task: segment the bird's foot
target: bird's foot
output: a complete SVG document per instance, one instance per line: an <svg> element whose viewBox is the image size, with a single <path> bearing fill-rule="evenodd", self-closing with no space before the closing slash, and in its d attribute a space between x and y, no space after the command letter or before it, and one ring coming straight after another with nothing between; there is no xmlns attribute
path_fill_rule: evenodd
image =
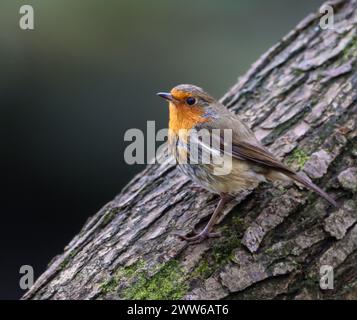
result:
<svg viewBox="0 0 357 320"><path fill-rule="evenodd" d="M186 241L190 244L196 244L200 243L205 240L209 238L217 238L221 236L221 234L219 233L210 232L206 230L204 230L199 233L198 234L195 230L194 233L196 235L191 236L187 236L178 234L177 235L181 240Z"/></svg>

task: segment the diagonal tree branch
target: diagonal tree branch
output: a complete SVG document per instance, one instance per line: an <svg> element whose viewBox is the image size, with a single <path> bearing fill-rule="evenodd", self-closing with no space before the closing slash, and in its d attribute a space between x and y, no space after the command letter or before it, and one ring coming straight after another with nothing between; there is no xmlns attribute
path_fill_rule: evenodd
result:
<svg viewBox="0 0 357 320"><path fill-rule="evenodd" d="M322 30L319 26L320 13L310 14L293 30L259 59L251 68L220 100L247 121L261 140L288 165L306 174L342 203L342 209L335 209L312 193L293 185L288 187L264 185L240 195L228 205L217 227L223 234L223 238L209 240L194 246L188 246L174 235L175 231L188 232L193 228L201 226L213 211L218 201L217 197L205 191L192 191L191 182L168 163L151 165L133 179L113 201L109 203L90 219L60 255L54 258L46 271L25 295L24 299L218 299L228 298L241 299L357 298L357 132L357 33L357 0L334 1L335 23L334 30ZM321 265L331 265L334 269L334 290L321 290L319 286Z"/></svg>

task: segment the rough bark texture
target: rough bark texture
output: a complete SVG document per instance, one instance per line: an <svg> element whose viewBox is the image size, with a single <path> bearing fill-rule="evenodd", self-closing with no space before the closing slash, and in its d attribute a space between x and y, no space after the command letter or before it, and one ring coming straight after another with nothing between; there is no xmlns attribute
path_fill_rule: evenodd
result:
<svg viewBox="0 0 357 320"><path fill-rule="evenodd" d="M357 0L334 2L335 16L335 30L322 30L319 26L320 14L311 14L277 44L264 54L222 99L223 103L246 119L257 135L271 150L293 168L300 170L337 199L342 209L334 209L325 201L314 194L295 185L287 187L281 186L261 185L255 190L246 192L230 203L216 228L224 235L219 239L211 239L190 247L175 236L175 232L187 233L194 227L202 227L218 202L218 197L205 191L192 191L191 182L170 164L151 165L135 177L113 201L109 203L86 223L82 230L65 249L64 253L54 258L47 270L23 298L28 299L167 299L296 299L357 298L357 73L357 33ZM334 290L320 290L320 265L331 265L334 269Z"/></svg>

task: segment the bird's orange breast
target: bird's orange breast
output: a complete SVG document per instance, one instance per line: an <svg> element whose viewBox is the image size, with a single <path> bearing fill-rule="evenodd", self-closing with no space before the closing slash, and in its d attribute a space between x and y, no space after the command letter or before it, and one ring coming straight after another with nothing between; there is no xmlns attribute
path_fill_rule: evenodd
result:
<svg viewBox="0 0 357 320"><path fill-rule="evenodd" d="M188 130L192 129L192 128L200 123L209 121L209 119L203 117L204 111L201 107L195 106L188 106L184 104L176 105L170 102L169 109L170 114L169 117L169 128L171 132L177 135L181 129Z"/></svg>

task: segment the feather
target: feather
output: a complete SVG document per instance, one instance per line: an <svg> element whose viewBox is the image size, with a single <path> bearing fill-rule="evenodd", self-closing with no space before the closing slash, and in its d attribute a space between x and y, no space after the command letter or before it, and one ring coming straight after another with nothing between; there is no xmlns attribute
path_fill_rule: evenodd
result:
<svg viewBox="0 0 357 320"><path fill-rule="evenodd" d="M290 178L300 183L306 187L312 190L322 197L338 209L339 206L334 199L321 189L312 182L307 179L289 168L278 160L267 150L262 146L257 145L253 145L249 143L241 141L240 142L234 141L232 148L232 156L239 159L254 162L252 163L257 163L265 167L275 170L284 174Z"/></svg>

